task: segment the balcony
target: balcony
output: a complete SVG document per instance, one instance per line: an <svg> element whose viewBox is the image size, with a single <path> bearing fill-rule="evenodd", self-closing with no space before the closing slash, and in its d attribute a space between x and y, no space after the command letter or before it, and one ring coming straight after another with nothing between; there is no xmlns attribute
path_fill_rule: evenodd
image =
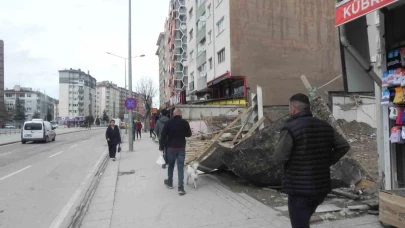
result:
<svg viewBox="0 0 405 228"><path fill-rule="evenodd" d="M189 92L194 91L195 87L194 89L194 81L193 81L189 83Z"/></svg>
<svg viewBox="0 0 405 228"><path fill-rule="evenodd" d="M84 99L84 95L82 94L81 94L77 97L81 100Z"/></svg>
<svg viewBox="0 0 405 228"><path fill-rule="evenodd" d="M83 106L84 105L84 101L80 101L78 102L79 106Z"/></svg>
<svg viewBox="0 0 405 228"><path fill-rule="evenodd" d="M79 107L78 110L80 113L84 111L84 107Z"/></svg>
<svg viewBox="0 0 405 228"><path fill-rule="evenodd" d="M83 94L84 93L84 89L80 89L78 90L79 94Z"/></svg>

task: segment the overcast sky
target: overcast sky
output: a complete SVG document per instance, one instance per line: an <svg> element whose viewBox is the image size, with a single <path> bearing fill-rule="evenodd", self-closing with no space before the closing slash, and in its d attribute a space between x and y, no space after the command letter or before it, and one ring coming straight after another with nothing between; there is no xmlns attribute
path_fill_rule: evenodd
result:
<svg viewBox="0 0 405 228"><path fill-rule="evenodd" d="M59 98L58 85L58 70L72 68L88 71L97 81L110 80L124 88L124 60L105 54L107 51L127 58L128 54L128 0L0 0L0 37L5 43L5 88L11 88L17 84L35 89L40 89L55 98ZM163 31L165 18L168 14L168 0L132 0L132 34L133 56L145 54L145 58L137 58L133 60L133 69L134 87L138 78L143 76L152 77L157 87L158 81L158 59L155 55L157 48L156 44L159 33Z"/></svg>

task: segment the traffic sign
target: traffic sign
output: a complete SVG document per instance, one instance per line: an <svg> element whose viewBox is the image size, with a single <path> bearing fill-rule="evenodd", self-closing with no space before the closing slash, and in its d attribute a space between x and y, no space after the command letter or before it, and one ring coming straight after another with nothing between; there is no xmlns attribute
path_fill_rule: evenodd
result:
<svg viewBox="0 0 405 228"><path fill-rule="evenodd" d="M132 110L136 108L137 104L137 102L135 98L128 98L127 100L126 98L125 105L125 106L128 110Z"/></svg>

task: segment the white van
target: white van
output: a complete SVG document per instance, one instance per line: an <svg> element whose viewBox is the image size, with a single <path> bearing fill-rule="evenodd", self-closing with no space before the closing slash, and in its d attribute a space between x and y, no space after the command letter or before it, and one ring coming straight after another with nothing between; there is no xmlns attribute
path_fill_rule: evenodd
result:
<svg viewBox="0 0 405 228"><path fill-rule="evenodd" d="M41 119L34 119L31 121L26 121L21 132L21 143L24 144L29 141L36 142L42 142L55 141L56 138L55 127L52 126L50 122L46 121L44 121Z"/></svg>

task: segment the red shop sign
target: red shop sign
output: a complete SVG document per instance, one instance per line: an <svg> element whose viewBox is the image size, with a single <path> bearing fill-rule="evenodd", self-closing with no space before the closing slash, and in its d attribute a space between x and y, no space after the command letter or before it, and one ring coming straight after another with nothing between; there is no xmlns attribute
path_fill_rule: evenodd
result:
<svg viewBox="0 0 405 228"><path fill-rule="evenodd" d="M382 8L391 4L399 0L347 0L341 2L336 5L335 18L335 26L339 26L358 18L378 9Z"/></svg>

